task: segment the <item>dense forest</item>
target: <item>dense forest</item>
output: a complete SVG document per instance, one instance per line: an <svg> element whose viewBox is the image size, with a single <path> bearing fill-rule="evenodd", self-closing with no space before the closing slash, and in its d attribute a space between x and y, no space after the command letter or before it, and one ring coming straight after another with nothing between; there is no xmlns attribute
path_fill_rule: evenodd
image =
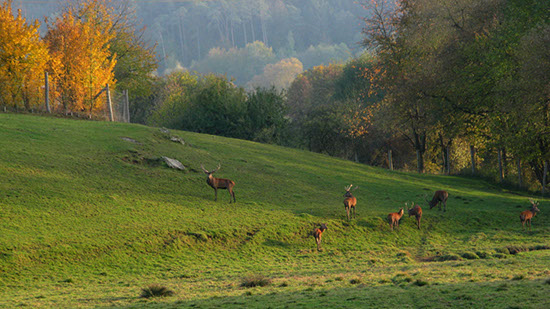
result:
<svg viewBox="0 0 550 309"><path fill-rule="evenodd" d="M40 110L42 105L44 70L52 73L53 109L66 114L85 114L92 118L104 115L103 85L109 83L114 91L129 90L131 121L140 123L303 148L368 164L418 172L482 175L498 181L535 189L546 189L550 142L550 2L541 0L474 0L366 1L358 4L353 1L266 1L262 0L216 1L103 1L67 2L60 11L52 11L53 3L37 1L32 10L21 1L5 1L2 7L1 60L6 64L0 70L0 105L5 110ZM27 39L10 43L9 31ZM23 16L48 17L44 25Z"/></svg>

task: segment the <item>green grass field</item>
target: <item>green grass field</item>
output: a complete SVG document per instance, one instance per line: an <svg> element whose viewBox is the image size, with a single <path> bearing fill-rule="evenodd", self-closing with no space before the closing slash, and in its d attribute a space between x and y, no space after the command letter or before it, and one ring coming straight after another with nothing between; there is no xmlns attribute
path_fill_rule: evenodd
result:
<svg viewBox="0 0 550 309"><path fill-rule="evenodd" d="M255 308L295 308L327 306L331 308L446 308L550 308L550 213L548 200L540 200L541 213L534 218L532 231L522 231L519 213L529 207L527 192L512 192L480 180L389 171L308 152L239 140L186 132L163 133L157 128L128 124L74 120L26 115L0 114L0 307L48 307ZM417 230L413 219L404 215L398 231L390 232L385 216L404 206L406 201L420 203L424 210L423 229ZM219 191L217 203L200 165L213 170L219 161L222 167L214 176L235 180L236 204L229 204L229 194L224 190ZM343 204L344 187L350 183L360 187L356 192L358 217L347 223ZM438 188L449 192L448 211L429 210L422 199ZM146 298L140 297L142 288L157 283L173 291L174 296ZM323 236L323 251L318 252L311 231L321 222L329 227ZM268 286L247 288L240 285L249 276L263 276L271 281ZM188 168L185 172L170 169L160 159L161 155L177 159ZM169 141L170 135L184 138L186 145Z"/></svg>

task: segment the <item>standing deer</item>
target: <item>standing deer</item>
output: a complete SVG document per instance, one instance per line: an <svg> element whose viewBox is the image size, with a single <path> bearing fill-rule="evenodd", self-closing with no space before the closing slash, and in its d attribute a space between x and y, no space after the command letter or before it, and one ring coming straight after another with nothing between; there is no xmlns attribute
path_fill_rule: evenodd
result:
<svg viewBox="0 0 550 309"><path fill-rule="evenodd" d="M446 202L448 198L448 193L445 191L440 190L442 191L435 191L434 195L431 201L428 201L425 196L426 201L428 204L430 209L431 209L436 206L438 206L439 210L441 210L441 204L445 205L444 206L444 211L446 211Z"/></svg>
<svg viewBox="0 0 550 309"><path fill-rule="evenodd" d="M228 179L218 178L213 177L212 174L219 170L221 166L221 164L219 164L217 168L211 171L206 170L201 164L201 167L203 170L208 176L206 180L207 184L212 187L215 191L215 201L217 201L217 190L220 189L226 189L229 191L230 197L230 204L232 201L236 202L235 193L234 195L233 187L235 186L235 182L231 180Z"/></svg>
<svg viewBox="0 0 550 309"><path fill-rule="evenodd" d="M321 240L323 232L327 229L327 228L326 224L322 223L320 226L313 231L313 235L316 241L317 245L317 249L318 251L322 251L321 246Z"/></svg>
<svg viewBox="0 0 550 309"><path fill-rule="evenodd" d="M398 228L399 224L399 220L400 220L404 213L404 211L402 207L398 212L396 212L388 214L388 221L390 225L390 228L393 232L394 228Z"/></svg>
<svg viewBox="0 0 550 309"><path fill-rule="evenodd" d="M353 211L352 214L353 218L357 217L356 216L356 199L352 194L350 190L351 190L352 184L348 185L350 186L345 187L346 192L344 195L345 199L343 203L344 203L345 209L347 214L347 218L349 222L350 220L350 212ZM359 188L358 187L357 185L353 190L354 191Z"/></svg>
<svg viewBox="0 0 550 309"><path fill-rule="evenodd" d="M420 206L419 205L415 205L414 202L411 202L411 208L408 208L408 204L406 202L405 204L408 210L408 213L409 217L414 216L415 216L418 229L420 230L420 225L422 214L422 210Z"/></svg>
<svg viewBox="0 0 550 309"><path fill-rule="evenodd" d="M530 204L531 202L532 206L530 210L526 210L520 213L520 219L522 223L523 227L524 232L525 230L525 224L528 223L528 229L531 230L531 220L539 211L538 206L539 202L538 201L534 201L530 198Z"/></svg>

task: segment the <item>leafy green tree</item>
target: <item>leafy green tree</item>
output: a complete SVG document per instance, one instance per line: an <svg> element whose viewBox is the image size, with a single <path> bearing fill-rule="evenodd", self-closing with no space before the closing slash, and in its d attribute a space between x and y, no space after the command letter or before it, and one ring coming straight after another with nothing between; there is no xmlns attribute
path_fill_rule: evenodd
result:
<svg viewBox="0 0 550 309"><path fill-rule="evenodd" d="M288 121L286 117L287 109L285 98L282 92L273 87L271 88L257 88L248 94L246 101L246 120L245 118L246 133L245 138L261 142L268 143L285 144L287 139L289 138L287 129L288 127Z"/></svg>

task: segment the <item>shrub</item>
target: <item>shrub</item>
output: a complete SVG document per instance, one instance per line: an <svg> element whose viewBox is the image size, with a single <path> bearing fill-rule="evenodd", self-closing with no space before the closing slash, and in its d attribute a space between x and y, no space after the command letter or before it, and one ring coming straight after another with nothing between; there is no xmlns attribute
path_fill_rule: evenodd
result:
<svg viewBox="0 0 550 309"><path fill-rule="evenodd" d="M507 258L507 255L502 253L496 253L492 256L495 258L503 259Z"/></svg>
<svg viewBox="0 0 550 309"><path fill-rule="evenodd" d="M417 279L417 280L413 282L413 285L419 286L423 286L428 285L428 282L420 279Z"/></svg>
<svg viewBox="0 0 550 309"><path fill-rule="evenodd" d="M463 252L461 256L466 259L478 259L480 258L476 253L472 252Z"/></svg>
<svg viewBox="0 0 550 309"><path fill-rule="evenodd" d="M145 298L158 297L165 297L174 295L174 292L166 287L156 284L152 284L154 285L149 285L149 286L142 289L141 297Z"/></svg>
<svg viewBox="0 0 550 309"><path fill-rule="evenodd" d="M438 256L433 260L441 262L442 261L446 261L459 260L461 259L460 256L453 254L448 254L446 255Z"/></svg>
<svg viewBox="0 0 550 309"><path fill-rule="evenodd" d="M507 246L506 248L509 252L511 254L517 254L517 253L529 251L529 248L526 247L521 245L514 245L516 246L511 245L513 246Z"/></svg>
<svg viewBox="0 0 550 309"><path fill-rule="evenodd" d="M359 278L353 278L355 279L351 279L350 282L350 283L356 285L354 284L359 284L363 281Z"/></svg>
<svg viewBox="0 0 550 309"><path fill-rule="evenodd" d="M258 286L263 287L268 285L271 283L271 279L268 278L262 275L252 275L254 276L245 277L241 283L240 287L248 287L246 288L252 287L256 287Z"/></svg>

